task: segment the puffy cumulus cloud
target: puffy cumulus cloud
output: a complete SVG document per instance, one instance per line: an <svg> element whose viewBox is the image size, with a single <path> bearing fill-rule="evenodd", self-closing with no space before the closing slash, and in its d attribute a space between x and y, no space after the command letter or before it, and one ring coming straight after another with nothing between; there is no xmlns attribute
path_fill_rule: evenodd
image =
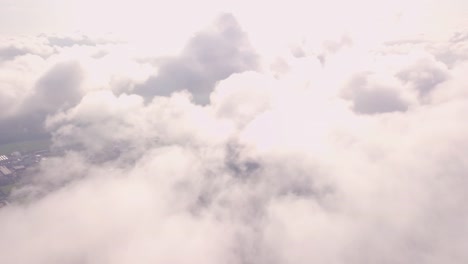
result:
<svg viewBox="0 0 468 264"><path fill-rule="evenodd" d="M417 60L407 67L401 70L397 75L397 77L406 82L410 82L422 97L427 94L439 84L445 81L449 78L447 66L443 63L437 60L431 56L426 56L428 57L418 58Z"/></svg>
<svg viewBox="0 0 468 264"><path fill-rule="evenodd" d="M357 113L370 114L405 111L409 108L409 101L403 97L403 93L396 82L390 79L386 79L381 76L377 76L370 73L362 73L356 75L351 79L347 89L344 90L343 95L345 98L350 99L353 103L353 108Z"/></svg>
<svg viewBox="0 0 468 264"><path fill-rule="evenodd" d="M439 43L423 46L418 42L396 47L387 43L370 51L342 42L347 48L331 49L324 64L313 54L279 56L288 65L286 69L213 75L207 71L228 57L238 65L238 42L232 46L225 43L245 36L230 18L222 17L220 31L196 34L181 56L163 63L145 85L167 74L167 63L177 63L177 75L192 80L193 71L178 72L182 62L192 55L188 68L203 62L201 76L209 80L197 84L205 90L175 88L166 94L144 94L139 86L114 89L108 79L90 81L83 77L94 60L102 61L110 56L74 61L72 54L89 54L89 49L77 46L65 47L62 54L70 62L54 64L32 81L34 89L26 89L24 102L48 113L45 125L61 155L44 160L24 178L24 182L13 191L11 204L0 209L0 261L6 263L191 263L195 262L212 263L465 263L468 258L466 251L468 211L462 206L468 197L466 190L468 126L463 120L468 110L468 95L465 88L467 63L461 58L451 66L434 54L433 45L452 45ZM410 44L418 53L404 53ZM216 42L222 44L220 50L212 47ZM41 103L46 97L53 107ZM66 85L67 91L54 89ZM206 104L198 104L203 97Z"/></svg>
<svg viewBox="0 0 468 264"><path fill-rule="evenodd" d="M404 54L413 53L413 56L417 56L421 59L431 60L431 57L435 57L436 60L442 62L449 68L453 68L457 66L457 64L463 63L467 60L467 55L468 44L465 37L467 32L459 32L454 34L448 39L450 40L436 41L428 40L422 37L418 38L389 41L385 43L385 50L389 53L397 53ZM418 54L414 54L416 50L419 51L424 51L427 53L421 52ZM428 63L433 64L433 61Z"/></svg>
<svg viewBox="0 0 468 264"><path fill-rule="evenodd" d="M47 121L47 125L57 139L57 147L72 146L83 148L89 153L98 155L104 151L111 149L119 149L128 154L133 152L140 153L146 151L147 147L162 144L189 144L200 141L206 144L222 140L227 132L231 130L232 124L227 121L217 121L217 117L209 109L192 104L190 93L178 93L171 97L156 97L148 106L144 105L142 96L123 94L117 97L111 91L98 91L85 96L78 106L66 112L50 117ZM204 124L204 126L197 126L197 124Z"/></svg>
<svg viewBox="0 0 468 264"><path fill-rule="evenodd" d="M209 101L209 95L212 91L214 86L217 82L226 78L231 74L248 70L253 70L257 68L257 56L250 46L246 35L241 29L234 17L228 13L219 18L212 29L195 34L189 41L182 52L178 57L164 59L159 68L157 75L149 78L145 83L137 87L135 92L146 97L151 97L157 95L167 96L176 91L187 90L192 93L196 102L204 104Z"/></svg>
<svg viewBox="0 0 468 264"><path fill-rule="evenodd" d="M257 68L257 56L249 45L246 35L241 29L232 15L222 15L210 29L195 34L179 57L170 58L158 57L146 57L138 52L133 52L135 46L112 38L94 38L83 35L64 36L43 34L32 39L10 39L11 44L0 50L5 58L0 67L5 70L0 76L3 86L1 92L0 121L5 130L0 137L1 143L47 136L44 126L46 117L64 108L73 107L87 91L102 90L110 90L117 94L132 93L143 95L147 102L157 95L166 96L176 91L189 90L194 101L207 104L211 92L216 83L234 73Z"/></svg>
<svg viewBox="0 0 468 264"><path fill-rule="evenodd" d="M463 63L467 58L466 52L468 48L466 38L466 32L460 32L453 34L449 41L440 43L425 43L427 48L434 54L437 59L445 63L449 68L453 68L459 63Z"/></svg>
<svg viewBox="0 0 468 264"><path fill-rule="evenodd" d="M28 51L21 48L12 46L8 46L0 49L0 58L3 60L9 60L16 57L17 56L27 53L27 52Z"/></svg>
<svg viewBox="0 0 468 264"><path fill-rule="evenodd" d="M4 37L0 37L1 42L0 47L0 64L6 61L12 60L19 56L31 54L37 55L43 57L47 57L51 55L55 52L54 48L49 46L47 39L41 36L37 37Z"/></svg>
<svg viewBox="0 0 468 264"><path fill-rule="evenodd" d="M253 120L258 113L264 111L270 107L272 99L271 90L277 86L272 78L269 78L254 72L249 72L244 74L235 74L231 77L221 82L214 92L210 96L211 107L214 107L216 116L223 119L231 120L240 125L244 125Z"/></svg>
<svg viewBox="0 0 468 264"><path fill-rule="evenodd" d="M64 62L55 65L41 76L38 80L33 81L32 87L23 87L7 86L5 90L6 94L11 93L16 89L25 89L21 92L16 91L16 95L13 101L14 103L7 107L5 118L0 119L3 132L0 138L0 142L4 143L14 141L23 138L33 138L44 137L46 133L43 126L46 116L62 108L73 105L81 98L80 84L82 80L82 73L79 64L72 62Z"/></svg>
<svg viewBox="0 0 468 264"><path fill-rule="evenodd" d="M414 106L444 100L442 97L451 96L455 94L463 94L463 85L459 84L465 79L460 73L465 67L466 61L463 56L457 56L457 61L448 61L441 55L444 51L449 52L453 47L453 41L433 42L426 40L401 40L403 41L388 42L379 48L375 49L373 54L359 54L366 63L357 65L356 71L352 72L347 67L343 73L349 73L345 77L346 82L341 93L342 97L351 101L356 112L368 114L402 111ZM463 49L459 49L458 53L463 54Z"/></svg>
<svg viewBox="0 0 468 264"><path fill-rule="evenodd" d="M79 86L82 79L82 72L79 64L75 62L65 62L56 65L43 75L36 83L33 95L32 102L25 102L29 105L34 104L44 104L39 108L52 108L53 110L62 108L66 105L73 105L81 98Z"/></svg>
<svg viewBox="0 0 468 264"><path fill-rule="evenodd" d="M458 206L467 198L464 191L466 164L462 154L468 128L459 122L467 109L466 98L461 102L422 107L404 114L372 117L355 116L343 102L331 100L322 105L311 91L292 91L289 96L296 106L277 101L287 88L271 89L258 84L262 76L234 76L218 85L212 104L204 107L193 104L185 94L175 94L168 98L159 98L144 106L142 97L125 95L115 96L107 92L97 92L87 95L78 106L54 121L64 129L73 124L81 130L68 133L83 142L97 138L83 152L93 152L92 146L125 139L134 145L120 147L129 152L144 137L160 136L156 144L144 144L131 163L119 158L97 164L77 152L45 161L32 182L37 183L17 193L42 193L41 198L31 198L27 205L14 204L0 211L4 235L0 241L8 251L2 253L3 260L19 263L91 263L97 261L105 263L155 262L166 261L188 263L193 261L242 263L293 262L363 263L393 261L404 263L419 261L426 263L454 262L461 264L466 257L462 245L468 230L461 228L468 215ZM247 121L241 103L239 111L225 110L233 107L227 99L233 96L249 98L253 89L261 97L273 98L267 108L260 103ZM248 126L229 130L220 138L195 136L199 130L216 130L215 124L222 122L219 117L234 122L248 122ZM239 87L252 85L250 90L236 89L228 94L224 90L234 83ZM212 114L202 122L198 116ZM92 116L99 106L101 113ZM58 142L70 140L57 137ZM264 77L265 84L272 80Z"/></svg>
<svg viewBox="0 0 468 264"><path fill-rule="evenodd" d="M446 81L442 83L434 90L430 96L430 98L434 103L439 102L437 103L454 100L465 97L467 93L466 85L465 84L467 80L466 74L464 74L468 66L468 65L465 61L464 63L460 63L457 67L450 71L451 78Z"/></svg>
<svg viewBox="0 0 468 264"><path fill-rule="evenodd" d="M34 38L10 38L8 44L3 50L6 57L0 63L0 103L0 125L2 129L0 136L0 142L4 143L48 136L43 124L47 116L60 110L72 107L79 102L87 91L103 89L123 92L130 89L147 78L154 68L146 63L139 63L135 57L125 52L125 44L110 42L100 42L94 46L79 44L67 47L60 47L50 44L46 35L41 35Z"/></svg>

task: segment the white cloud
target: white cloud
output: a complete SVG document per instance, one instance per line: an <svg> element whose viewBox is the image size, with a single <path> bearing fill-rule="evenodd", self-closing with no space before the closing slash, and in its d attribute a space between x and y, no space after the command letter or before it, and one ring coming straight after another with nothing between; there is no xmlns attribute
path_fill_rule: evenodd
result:
<svg viewBox="0 0 468 264"><path fill-rule="evenodd" d="M65 154L44 160L12 194L13 203L0 209L0 263L233 263L465 263L468 211L464 209L467 165L468 125L463 121L467 111L465 39L460 34L448 41L403 41L380 43L382 36L370 36L373 40L363 44L363 39L376 24L361 28L364 18L349 26L356 29L345 34L334 27L323 27L316 39L318 44L310 44L311 39L293 44L302 51L299 56L290 50L292 37L308 26L293 28L309 11L299 4L292 9L301 13L274 33L285 38L260 55L248 44L247 37L256 48L271 41L267 33L256 35L265 25L249 23L249 12L242 13L239 26L232 16L223 16L214 29L195 33L179 55L170 58L148 57L131 50L133 44L95 41L89 37L60 37L57 44L44 44L47 55L29 50L24 53L14 51L1 63L0 118L2 127L21 122L44 128L53 135L54 147L63 149ZM363 13L362 7L348 4L338 14L354 11L344 21ZM138 92L143 84L152 90L158 85L170 90L164 94ZM265 10L265 17L271 16L289 6L280 4L273 10ZM401 11L402 3L388 4L392 12ZM425 12L407 8L403 16ZM376 25L388 25L390 13ZM166 82L153 84L150 79L166 78ZM285 62L281 67L268 67L275 61ZM373 10L378 10L379 4L365 3ZM185 90L167 82L183 83ZM281 24L284 20L279 19L268 28ZM335 10L333 3L323 8ZM324 12L317 21L332 13ZM240 26L246 24L247 36ZM262 67L255 68L257 58Z"/></svg>

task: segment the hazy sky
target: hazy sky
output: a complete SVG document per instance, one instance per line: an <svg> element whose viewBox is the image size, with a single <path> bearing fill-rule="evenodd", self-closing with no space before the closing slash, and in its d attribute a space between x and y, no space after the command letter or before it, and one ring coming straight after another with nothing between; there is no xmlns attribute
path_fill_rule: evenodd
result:
<svg viewBox="0 0 468 264"><path fill-rule="evenodd" d="M361 35L361 37L373 38L376 33L379 38L391 38L399 35L416 34L447 34L447 28L462 29L467 25L468 4L462 0L451 0L443 4L437 1L429 0L395 1L373 1L361 0L349 2L336 0L328 1L278 1L274 3L267 1L219 1L205 0L194 2L178 0L169 2L165 1L127 0L114 1L108 0L95 1L87 0L67 0L63 1L53 0L0 0L0 33L14 34L66 33L78 31L88 34L101 34L110 32L127 37L140 37L147 41L157 40L168 38L175 41L207 24L220 12L231 12L239 19L242 26L268 41L283 41L286 34L298 37L325 34L336 34L336 31L346 30Z"/></svg>
<svg viewBox="0 0 468 264"><path fill-rule="evenodd" d="M361 264L386 263L463 264L468 262L468 210L465 205L468 198L468 86L468 2L460 0L358 1L180 1L0 0L0 144L51 136L53 149L65 150L63 155L46 159L37 168L31 169L11 193L9 205L0 209L0 263L25 264L75 264L184 263L273 264L294 263Z"/></svg>

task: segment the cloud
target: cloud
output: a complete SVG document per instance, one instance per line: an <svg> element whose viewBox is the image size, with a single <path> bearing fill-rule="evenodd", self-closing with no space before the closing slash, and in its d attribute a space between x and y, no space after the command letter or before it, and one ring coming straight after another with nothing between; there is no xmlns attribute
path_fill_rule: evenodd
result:
<svg viewBox="0 0 468 264"><path fill-rule="evenodd" d="M97 261L105 263L162 262L188 263L195 260L213 264L226 259L231 263L344 262L359 263L392 261L408 263L418 260L424 263L452 262L462 263L466 256L461 246L448 246L453 240L463 242L467 230L457 228L468 216L459 206L466 198L463 174L466 170L462 154L468 128L458 122L467 109L466 100L450 104L425 106L400 115L363 117L355 114L342 102L330 100L320 105L312 93L293 91L289 93L296 105L270 103L269 107L262 107L262 102L252 99L249 104L258 104L252 118L244 119L242 111L224 111L232 100L216 101L218 105L198 106L191 102L188 94L175 94L168 98L159 97L146 106L140 96L121 95L117 97L108 92L92 92L79 105L55 120L57 135L69 130L68 138L56 137L57 142L68 142L71 136L83 143L90 141L84 149L45 161L33 177L35 184L16 194L35 193L41 195L29 199L28 205L14 204L1 210L1 226L5 231L0 241L11 250L2 252L2 260L20 263L91 263ZM230 90L232 83L237 87L253 87L247 91L269 94L273 98L284 93L284 86L277 90L259 85L260 76L245 73L220 83L216 90L219 96ZM128 145L119 145L120 151L135 158L130 162L121 157L97 163L84 154L93 153L93 147L127 139ZM248 125L229 130L222 137L202 136L222 123L223 118ZM157 135L159 140L152 144L137 144ZM269 137L268 144L250 135L254 132L261 132L257 137ZM343 118L322 119L330 113ZM19 247L31 254L18 254ZM191 122L205 116L204 122ZM31 248L24 248L26 239ZM310 245L307 250L299 245ZM136 152L131 147L143 150Z"/></svg>
<svg viewBox="0 0 468 264"><path fill-rule="evenodd" d="M81 98L80 89L80 82L83 80L82 71L79 64L75 62L65 62L55 66L36 82L34 97L30 100L37 104L41 104L46 101L48 105L42 105L41 108L50 108L53 110L59 109L67 105L73 105Z"/></svg>
<svg viewBox="0 0 468 264"><path fill-rule="evenodd" d="M83 35L67 36L47 35L43 34L35 38L9 39L10 45L0 50L6 61L1 65L5 70L1 101L5 101L0 107L0 124L5 128L0 138L0 143L47 137L48 133L44 129L44 123L48 115L75 106L88 90L111 90L119 94L132 92L142 95L150 102L155 95L166 96L176 91L189 90L194 101L207 104L211 92L217 82L228 77L233 73L257 68L257 56L249 45L246 35L231 15L222 15L211 29L200 32L191 39L180 56L173 58L142 58L127 53L130 48L124 43L102 38L96 39ZM150 61L163 61L156 69L151 65ZM156 71L158 75L148 77ZM27 80L22 79L24 75L28 76Z"/></svg>
<svg viewBox="0 0 468 264"><path fill-rule="evenodd" d="M371 74L362 73L364 74L359 74L354 77L344 91L343 97L349 99L353 102L353 108L357 113L368 114L373 114L393 112L403 112L408 109L410 102L405 100L405 99L401 93L399 93L398 89L382 82L376 81Z"/></svg>
<svg viewBox="0 0 468 264"><path fill-rule="evenodd" d="M131 89L139 82L145 80L153 68L144 63L138 63L135 58L120 52L123 48L121 43L109 44L90 47L79 45L60 48L50 46L43 35L33 38L19 38L10 40L15 50L22 50L0 63L0 83L2 87L0 91L0 124L3 128L0 138L0 143L5 143L46 137L51 136L44 130L44 125L47 115L51 115L58 111L73 107L81 100L86 91L103 89L124 92Z"/></svg>
<svg viewBox="0 0 468 264"><path fill-rule="evenodd" d="M250 46L246 35L241 29L234 17L230 14L226 14L219 18L213 29L197 33L186 45L180 56L166 59L159 67L157 75L151 77L142 85L137 87L135 92L149 98L156 95L168 96L175 91L187 90L192 93L196 102L204 104L208 103L209 95L217 82L226 78L235 73L249 70L253 70L257 68L257 56Z"/></svg>
<svg viewBox="0 0 468 264"><path fill-rule="evenodd" d="M434 61L445 64L448 69L454 68L457 64L462 63L467 59L466 53L467 55L468 44L467 39L463 36L466 36L466 33L459 32L452 35L450 39L446 41L433 41L422 38L408 39L404 40L390 41L385 43L390 53L412 54L414 55L415 51L419 51L418 55L421 60L428 60L427 62L433 66Z"/></svg>
<svg viewBox="0 0 468 264"><path fill-rule="evenodd" d="M23 49L12 46L8 46L1 49L0 50L0 59L3 60L10 60L18 56L23 55L27 53L27 51L23 50Z"/></svg>
<svg viewBox="0 0 468 264"><path fill-rule="evenodd" d="M56 65L42 76L36 83L31 94L27 96L18 108L18 112L0 121L3 131L0 142L4 143L17 141L25 138L32 139L47 137L47 133L44 128L45 117L49 114L51 114L60 109L72 106L80 100L81 96L80 84L82 80L81 70L79 65L73 62L69 62Z"/></svg>
<svg viewBox="0 0 468 264"><path fill-rule="evenodd" d="M81 35L66 37L68 36L41 35L36 38L14 39L9 40L10 45L0 51L6 59L1 66L5 69L3 77L4 85L2 89L0 123L5 128L0 138L1 143L37 138L48 137L43 125L48 115L72 107L81 100L87 90L112 90L119 94L133 91L144 94L149 102L161 89L168 91L159 95L168 95L174 91L187 89L191 91L194 100L206 103L209 99L209 95L216 82L226 78L233 73L255 68L257 57L250 47L246 37L231 15L223 15L212 29L201 32L192 38L179 58L163 59L164 63L158 67L159 75L148 78L149 74L156 70L147 62L153 59L147 57L145 61L139 61L140 58L124 54L130 48L123 43L103 39L93 40L89 37ZM154 81L161 85L153 85ZM27 79L22 78L26 75Z"/></svg>
<svg viewBox="0 0 468 264"><path fill-rule="evenodd" d="M416 61L411 65L397 73L397 77L404 81L411 83L421 96L424 96L431 92L436 86L450 78L449 77L448 70L446 65L444 63L437 61L432 57L423 57Z"/></svg>
<svg viewBox="0 0 468 264"><path fill-rule="evenodd" d="M5 62L10 61L20 56L27 55L37 55L46 58L56 52L53 47L48 46L45 39L41 37L22 37L8 38L0 37L2 44L0 44L0 64Z"/></svg>
<svg viewBox="0 0 468 264"><path fill-rule="evenodd" d="M61 150L62 155L48 158L32 169L13 192L10 205L0 209L0 263L37 263L233 263L465 263L468 211L463 206L466 201L468 126L463 120L468 110L468 94L465 90L467 62L463 58L449 66L437 57L431 47L422 47L419 42L367 50L353 46L332 51L323 65L315 58L290 55L283 58L289 68L279 74L265 70L247 71L258 60L250 48L243 49L246 38L231 16L223 16L213 31L203 31L192 38L180 56L167 59L158 68L158 74L145 81L144 75L124 73L128 70L152 69L147 62L140 63L114 55L111 48L103 57L93 57L95 47L67 46L50 58L19 56L2 66L11 69L25 69L17 65L39 65L42 71L31 70L24 82L5 74L6 83L22 88L0 90L5 102L15 99L10 112L1 118L43 125L53 138L54 148ZM101 68L127 63L112 74ZM127 80L130 87L113 87ZM407 44L418 53L406 53ZM191 86L178 88L187 80ZM168 87L163 94L156 87Z"/></svg>
<svg viewBox="0 0 468 264"><path fill-rule="evenodd" d="M464 42L468 41L468 33L466 32L458 32L454 34L453 33L452 39L451 37L450 42L455 43Z"/></svg>
<svg viewBox="0 0 468 264"><path fill-rule="evenodd" d="M51 46L68 47L75 45L94 46L100 43L98 42L100 41L94 41L87 36L81 36L69 37L71 36L48 36L47 39L49 43Z"/></svg>

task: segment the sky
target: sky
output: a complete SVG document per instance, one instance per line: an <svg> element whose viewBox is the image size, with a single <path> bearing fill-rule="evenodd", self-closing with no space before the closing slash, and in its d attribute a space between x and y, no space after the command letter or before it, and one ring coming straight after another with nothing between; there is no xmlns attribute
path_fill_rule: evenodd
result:
<svg viewBox="0 0 468 264"><path fill-rule="evenodd" d="M30 168L19 186L12 190L9 206L0 208L0 263L27 264L227 263L231 264L372 263L466 263L468 259L468 211L464 205L468 197L468 123L464 121L468 110L468 2L460 0L357 1L230 1L182 1L0 0L0 144L50 138L54 149L63 154L43 160L37 168Z"/></svg>

